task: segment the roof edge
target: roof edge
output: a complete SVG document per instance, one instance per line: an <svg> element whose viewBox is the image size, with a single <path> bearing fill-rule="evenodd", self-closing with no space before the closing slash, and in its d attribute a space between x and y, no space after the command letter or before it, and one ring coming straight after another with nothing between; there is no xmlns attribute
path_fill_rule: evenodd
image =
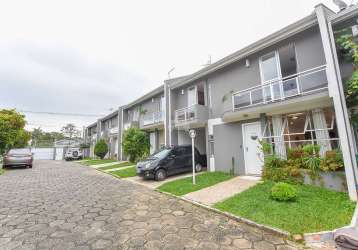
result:
<svg viewBox="0 0 358 250"><path fill-rule="evenodd" d="M173 89L178 88L201 78L205 76L223 68L248 56L272 45L289 37L305 30L317 24L317 20L315 12L283 28L237 51L204 68L190 75L182 81L181 81L170 86Z"/></svg>

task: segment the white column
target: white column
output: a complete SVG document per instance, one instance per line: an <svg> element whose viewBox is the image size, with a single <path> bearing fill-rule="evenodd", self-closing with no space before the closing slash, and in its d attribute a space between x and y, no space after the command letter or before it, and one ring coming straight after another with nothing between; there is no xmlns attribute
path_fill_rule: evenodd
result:
<svg viewBox="0 0 358 250"><path fill-rule="evenodd" d="M325 14L326 8L322 5L318 5L315 10L317 17L321 35L322 42L326 60L327 66L326 70L330 96L332 97L335 110L337 126L340 139L340 143L344 161L347 184L349 195L352 200L357 201L357 166L352 138L353 138L350 127L350 123L346 105L342 81L336 52L336 48L331 24L327 22Z"/></svg>
<svg viewBox="0 0 358 250"><path fill-rule="evenodd" d="M327 124L323 109L319 108L320 109L314 109L312 112L313 123L315 131L317 142L317 143L320 147L320 154L323 158L324 157L326 152L332 150L330 141L329 140L329 134L327 128Z"/></svg>
<svg viewBox="0 0 358 250"><path fill-rule="evenodd" d="M280 158L285 159L286 159L286 149L283 136L282 137L283 122L282 115L274 115L272 118L273 131L275 147L275 152Z"/></svg>

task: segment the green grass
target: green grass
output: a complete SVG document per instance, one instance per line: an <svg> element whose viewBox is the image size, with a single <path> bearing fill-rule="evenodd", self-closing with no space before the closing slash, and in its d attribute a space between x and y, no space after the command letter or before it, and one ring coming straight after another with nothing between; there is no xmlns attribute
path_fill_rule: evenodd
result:
<svg viewBox="0 0 358 250"><path fill-rule="evenodd" d="M106 170L116 168L122 167L131 166L135 165L135 163L129 162L124 162L122 163L110 166L104 167L97 168L101 170Z"/></svg>
<svg viewBox="0 0 358 250"><path fill-rule="evenodd" d="M222 202L215 204L215 208L249 219L262 224L268 225L285 230L293 234L297 234L317 232L335 229L349 224L355 209L355 203L351 202L347 194L328 190L323 188L307 185L296 186L298 192L298 196L295 202L281 202L275 201L270 198L270 190L274 183L270 182L264 182L253 187Z"/></svg>
<svg viewBox="0 0 358 250"><path fill-rule="evenodd" d="M5 172L5 170L4 169L0 169L0 175L4 174Z"/></svg>
<svg viewBox="0 0 358 250"><path fill-rule="evenodd" d="M126 168L122 170L118 170L110 173L113 175L123 178L133 177L137 175L136 171L136 167L129 167L131 168Z"/></svg>
<svg viewBox="0 0 358 250"><path fill-rule="evenodd" d="M80 163L87 166L96 165L103 164L107 163L116 162L116 160L108 159L90 159L92 160L88 160L81 162Z"/></svg>
<svg viewBox="0 0 358 250"><path fill-rule="evenodd" d="M173 182L168 182L164 184L157 188L161 191L167 192L179 196L199 190L233 178L233 176L229 174L221 172L207 172L196 176L196 185L192 185L192 177L189 177L172 181Z"/></svg>

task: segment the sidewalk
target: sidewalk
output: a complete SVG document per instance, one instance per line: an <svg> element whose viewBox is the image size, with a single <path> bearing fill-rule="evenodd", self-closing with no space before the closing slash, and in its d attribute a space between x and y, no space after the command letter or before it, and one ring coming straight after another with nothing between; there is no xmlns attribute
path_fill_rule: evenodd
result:
<svg viewBox="0 0 358 250"><path fill-rule="evenodd" d="M106 163L94 165L90 165L90 167L97 169L98 168L110 166L117 165L122 163L126 161L117 161L115 162Z"/></svg>
<svg viewBox="0 0 358 250"><path fill-rule="evenodd" d="M192 176L192 174L190 173L184 173L186 174L182 174L173 176L166 177L168 178L163 181L159 181L143 179L143 178L138 176L126 178L125 180L131 181L131 182L145 186L151 189L155 189L165 183L179 179L180 179ZM201 174L200 172L199 174Z"/></svg>
<svg viewBox="0 0 358 250"><path fill-rule="evenodd" d="M131 166L127 166L114 168L103 170L105 172L113 172L119 170L130 168L137 166L135 165L129 165Z"/></svg>
<svg viewBox="0 0 358 250"><path fill-rule="evenodd" d="M216 185L206 188L187 194L182 197L205 205L210 206L214 205L216 203L226 199L251 187L257 184L261 180L256 177L243 176L239 176L230 180L216 184Z"/></svg>

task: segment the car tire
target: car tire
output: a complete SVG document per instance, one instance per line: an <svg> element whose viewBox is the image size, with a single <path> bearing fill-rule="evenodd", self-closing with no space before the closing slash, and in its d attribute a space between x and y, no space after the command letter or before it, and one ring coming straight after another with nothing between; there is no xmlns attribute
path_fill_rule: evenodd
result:
<svg viewBox="0 0 358 250"><path fill-rule="evenodd" d="M160 168L157 172L156 170L155 176L155 180L158 181L162 181L166 179L167 175L165 170L161 169Z"/></svg>
<svg viewBox="0 0 358 250"><path fill-rule="evenodd" d="M195 167L195 171L197 172L201 172L202 170L202 165L199 163L197 163Z"/></svg>
<svg viewBox="0 0 358 250"><path fill-rule="evenodd" d="M29 168L32 168L32 165L29 165Z"/></svg>

